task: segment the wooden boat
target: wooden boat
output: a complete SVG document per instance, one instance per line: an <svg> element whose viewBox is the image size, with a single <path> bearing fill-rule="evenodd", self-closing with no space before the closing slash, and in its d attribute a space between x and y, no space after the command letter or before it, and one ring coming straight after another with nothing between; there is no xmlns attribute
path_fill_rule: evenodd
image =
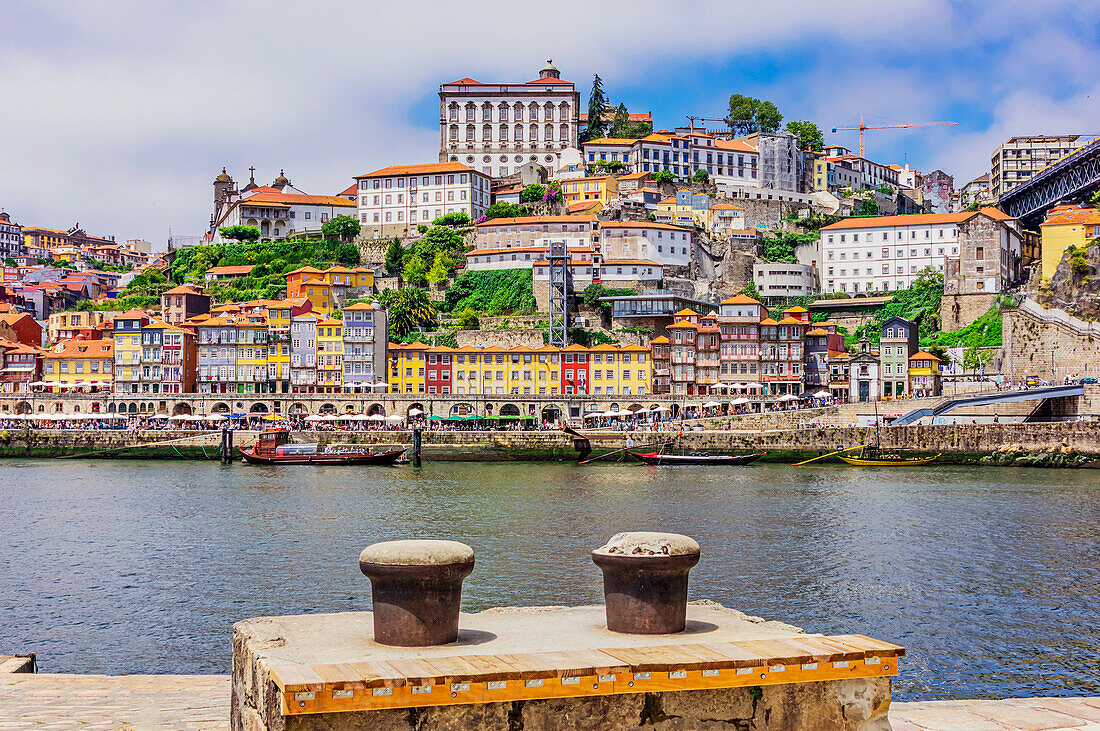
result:
<svg viewBox="0 0 1100 731"><path fill-rule="evenodd" d="M640 453L628 451L629 455L638 459L648 465L742 465L751 463L763 457L764 453L743 455L713 455L703 452L682 455L668 454L657 452Z"/></svg>
<svg viewBox="0 0 1100 731"><path fill-rule="evenodd" d="M318 444L306 444L290 443L289 434L285 429L262 431L255 446L239 449L245 462L252 464L279 465L387 465L392 464L404 454L404 449L390 450L379 452L344 451L334 452L321 450Z"/></svg>
<svg viewBox="0 0 1100 731"><path fill-rule="evenodd" d="M938 453L928 457L907 457L887 455L871 458L853 457L838 455L839 459L850 465L865 467L884 467L913 466L927 464L936 461L943 453Z"/></svg>

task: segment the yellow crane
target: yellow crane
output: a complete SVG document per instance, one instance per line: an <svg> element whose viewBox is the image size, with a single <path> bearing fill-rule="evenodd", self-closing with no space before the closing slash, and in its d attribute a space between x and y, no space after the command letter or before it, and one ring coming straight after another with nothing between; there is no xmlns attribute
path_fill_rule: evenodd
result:
<svg viewBox="0 0 1100 731"><path fill-rule="evenodd" d="M860 122L858 127L842 127L832 128L833 133L840 131L859 131L859 141L860 157L865 157L865 130L894 129L924 127L954 126L960 124L957 122L949 121L918 123L903 123L884 125L864 125L863 115L861 112L860 117Z"/></svg>

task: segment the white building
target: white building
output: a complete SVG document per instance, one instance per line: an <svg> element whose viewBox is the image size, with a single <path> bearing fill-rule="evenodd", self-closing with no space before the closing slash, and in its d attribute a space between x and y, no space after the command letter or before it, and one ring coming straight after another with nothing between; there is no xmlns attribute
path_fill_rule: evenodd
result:
<svg viewBox="0 0 1100 731"><path fill-rule="evenodd" d="M549 254L549 247L535 246L533 247L512 247L504 249L477 249L466 253L466 270L473 271L516 269L530 269L536 264L546 260ZM570 247L568 249L573 266L586 266L591 271L594 252L590 247ZM592 274L589 270L589 280Z"/></svg>
<svg viewBox="0 0 1100 731"><path fill-rule="evenodd" d="M970 262L966 274L968 282L960 293L970 293L970 289L995 292L1013 282L1018 275L1020 238L1014 221L996 209L989 208L976 212L855 218L849 218L822 228L822 290L826 293L845 292L849 293L886 292L909 288L922 270L929 268L947 274L948 262ZM987 224L984 228L973 225L976 216Z"/></svg>
<svg viewBox="0 0 1100 731"><path fill-rule="evenodd" d="M558 70L549 60L537 79L524 83L483 83L468 77L440 86L440 162L464 163L491 177L503 177L515 172L518 167L527 162L537 162L553 172L560 168L558 153L566 148L578 146L578 118L580 97L572 82L562 80Z"/></svg>
<svg viewBox="0 0 1100 731"><path fill-rule="evenodd" d="M25 251L24 239L20 225L11 221L9 215L5 212L0 212L0 259L12 258L23 255Z"/></svg>
<svg viewBox="0 0 1100 731"><path fill-rule="evenodd" d="M260 186L255 183L254 172L248 184L239 190L224 168L214 181L214 213L210 220L209 240L202 243L223 243L219 230L224 227L239 225L254 226L260 230L261 239L278 240L306 232L320 233L323 224L338 215L355 216L355 204L343 197L327 195L311 195L293 186L282 170L270 186Z"/></svg>
<svg viewBox="0 0 1100 731"><path fill-rule="evenodd" d="M847 186L859 190L875 189L885 186L895 189L900 185L899 173L897 168L875 162L859 156L840 145L827 145L824 150L825 158L836 168L835 179L835 189L842 189Z"/></svg>
<svg viewBox="0 0 1100 731"><path fill-rule="evenodd" d="M599 247L601 258L605 260L642 260L653 261L663 266L689 266L691 259L692 238L690 229L663 223L628 221L608 221L600 223L600 238Z"/></svg>
<svg viewBox="0 0 1100 731"><path fill-rule="evenodd" d="M490 205L491 192L489 176L460 163L446 162L428 164L391 166L355 177L358 188L358 214L363 235L371 237L405 236L414 232L419 224L429 224L435 219L450 213L466 213L472 222L481 217Z"/></svg>
<svg viewBox="0 0 1100 731"><path fill-rule="evenodd" d="M808 264L785 262L759 262L754 265L753 280L759 294L766 298L780 299L812 295L816 292L816 279L814 267Z"/></svg>

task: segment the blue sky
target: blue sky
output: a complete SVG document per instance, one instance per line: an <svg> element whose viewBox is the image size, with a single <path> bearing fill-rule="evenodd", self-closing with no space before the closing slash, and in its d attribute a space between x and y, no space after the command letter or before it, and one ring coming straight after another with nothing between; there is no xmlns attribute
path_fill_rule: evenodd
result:
<svg viewBox="0 0 1100 731"><path fill-rule="evenodd" d="M1008 136L1039 133L1100 133L1100 3L1076 1L970 3L935 0L898 4L867 0L669 3L652 0L595 3L563 0L547 5L414 1L396 5L321 1L306 3L147 2L2 0L6 31L0 35L0 97L9 102L0 117L0 205L22 224L65 228L78 221L92 233L164 242L168 232L202 234L210 214L213 178L224 164L240 180L254 164L260 182L270 182L282 167L296 185L314 193L335 193L350 184L351 176L390 164L434 161L438 143L438 84L468 75L489 82L533 79L549 55L586 101L593 74L599 72L612 99L654 113L657 126L682 125L687 114L724 117L730 93L742 93L775 101L786 119L811 119L826 131L826 140L857 148L856 132L829 134L832 126L853 126L862 111L872 123L953 120L959 127L868 132L868 155L876 160L947 171L961 184L987 170L989 153Z"/></svg>

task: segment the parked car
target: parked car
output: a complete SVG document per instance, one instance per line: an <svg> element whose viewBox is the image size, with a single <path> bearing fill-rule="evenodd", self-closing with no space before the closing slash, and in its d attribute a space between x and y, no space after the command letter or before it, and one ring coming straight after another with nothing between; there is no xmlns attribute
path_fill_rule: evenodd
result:
<svg viewBox="0 0 1100 731"><path fill-rule="evenodd" d="M1083 385L1095 384L1100 383L1100 379L1093 377L1084 377L1079 380L1079 383Z"/></svg>
<svg viewBox="0 0 1100 731"><path fill-rule="evenodd" d="M1025 386L1029 388L1038 386L1042 383L1038 377L1030 376L1025 380Z"/></svg>

